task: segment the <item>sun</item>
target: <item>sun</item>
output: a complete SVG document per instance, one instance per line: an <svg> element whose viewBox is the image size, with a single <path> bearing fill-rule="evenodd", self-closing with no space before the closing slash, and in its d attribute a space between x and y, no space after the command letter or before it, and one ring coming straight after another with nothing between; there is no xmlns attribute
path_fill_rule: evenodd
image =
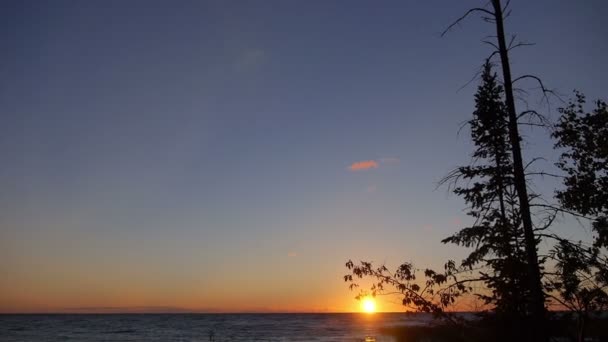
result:
<svg viewBox="0 0 608 342"><path fill-rule="evenodd" d="M362 300L361 307L363 312L368 313L372 313L376 312L376 305L375 300L371 297L366 297Z"/></svg>

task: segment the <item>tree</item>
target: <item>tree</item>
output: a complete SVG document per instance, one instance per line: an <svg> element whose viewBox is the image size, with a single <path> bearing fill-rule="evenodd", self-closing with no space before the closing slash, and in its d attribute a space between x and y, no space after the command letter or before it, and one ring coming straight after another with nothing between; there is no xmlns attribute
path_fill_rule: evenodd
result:
<svg viewBox="0 0 608 342"><path fill-rule="evenodd" d="M402 296L402 304L406 307L417 311L431 313L436 317L446 319L454 323L454 317L445 314L445 309L456 301L458 297L472 289L465 284L471 279L459 279L460 272L453 261L448 261L444 267L444 272L438 272L431 269L420 270L415 268L412 263L402 263L393 274L386 266L373 267L372 263L363 261L356 265L350 260L345 264L351 273L344 276L344 280L350 283L349 288L353 290L359 287L357 280L366 277L376 279L369 291L363 290L357 295L357 299L370 295L374 297L378 295L393 294L398 294ZM424 283L420 284L419 273L423 273Z"/></svg>
<svg viewBox="0 0 608 342"><path fill-rule="evenodd" d="M472 156L474 161L472 165L457 168L441 182L453 181L454 193L464 198L469 207L468 215L474 217L474 224L443 240L442 243L450 243L475 248L462 263L463 268L473 269L481 264L483 268L479 270L484 285L492 292L478 295L481 299L495 307L495 311L511 322L521 321L530 312L528 300L530 295L526 270L527 266L523 244L522 221L514 184L512 155L510 151L508 125L508 118L504 102L504 90L492 68L491 62L486 61L481 76L482 81L475 96L476 108L469 123L471 130L471 138L476 147ZM467 186L460 186L461 182L466 182Z"/></svg>
<svg viewBox="0 0 608 342"><path fill-rule="evenodd" d="M577 101L560 110L562 117L553 134L557 140L556 147L566 149L557 165L567 174L564 178L565 189L557 191L556 197L560 204L556 206L539 203L540 196L529 192L530 175L547 173L525 171L536 159L524 165L519 125L533 123L521 121L525 118L541 119L541 126L547 125L543 117L533 109L517 112L514 91L516 82L531 80L539 84L544 97L551 93L537 76L529 75L512 78L508 52L528 43L514 43L514 37L507 43L503 20L509 15L509 0L503 8L500 0L491 0L488 7L472 8L447 28L442 35L473 13L481 13L485 21L495 24L496 41L484 41L495 49L487 59L482 72L482 83L476 95L476 109L470 122L472 139L475 145L474 164L454 170L444 181L453 181L455 194L463 197L474 220L472 225L443 240L444 243L453 243L474 249L458 268L452 264L438 281L432 278L430 283L434 294L448 288L448 304L461 295L470 292L472 283L482 283L488 291L475 293L487 303L494 305L495 312L508 319L523 322L530 332L525 338L531 341L548 341L546 298L550 296L572 310L580 313L579 318L585 319L586 312L605 308L608 302L606 291L608 284L608 260L606 250L608 246L608 118L605 102L598 101L592 113L583 112L584 97L577 95ZM388 284L396 286L401 294L414 297L427 293L418 286L411 286L416 277L400 278L383 267L374 270L368 262L355 266L350 260L347 266L357 277L369 276L380 280L379 286L373 286L374 294ZM591 220L595 234L592 244L571 241L547 230L560 212ZM444 309L446 301L440 301L438 306L430 306L436 298L422 296L423 311L433 308ZM500 58L501 80L491 70L489 61L496 56ZM538 245L541 240L553 244L548 254L538 256ZM546 259L554 260L550 271L544 269ZM408 274L415 274L412 264L404 264ZM427 269L424 276L438 274ZM464 180L470 182L462 188L459 182ZM353 282L353 277L346 275L345 280ZM546 214L542 219L533 218L533 207L535 217ZM474 271L479 276L470 276Z"/></svg>
<svg viewBox="0 0 608 342"><path fill-rule="evenodd" d="M585 216L591 216L593 220L593 229L597 234L595 244L599 247L606 247L608 243L608 111L606 101L596 100L596 108L591 112L585 113L584 106L586 102L585 97L582 93L575 91L575 102L570 101L566 108L560 108L561 117L552 136L557 140L554 147L564 149L557 166L566 173L564 180L565 189L556 191L556 196L563 208Z"/></svg>
<svg viewBox="0 0 608 342"><path fill-rule="evenodd" d="M519 199L520 211L523 227L528 272L532 306L532 324L535 333L532 337L537 340L546 340L545 332L545 312L544 297L541 280L541 273L537 253L537 241L534 235L534 228L532 222L527 186L520 143L521 139L518 129L518 119L513 92L513 83L510 70L509 53L506 43L503 20L503 9L499 0L492 0L498 45L498 49L501 60L505 88L506 104L509 121L509 133L513 157L514 185Z"/></svg>
<svg viewBox="0 0 608 342"><path fill-rule="evenodd" d="M508 128L513 161L513 176L514 186L519 202L519 208L522 222L530 292L532 321L532 340L540 341L547 340L545 332L545 323L546 317L545 300L541 278L541 270L537 250L537 240L532 219L528 189L520 142L521 138L518 126L518 119L527 112L518 113L516 109L514 91L514 83L526 79L533 79L539 82L543 91L547 90L538 77L531 75L525 75L512 79L509 52L516 47L528 44L523 43L513 44L513 40L507 46L504 25L505 11L508 15L509 0L503 8L500 0L490 0L492 10L484 8L473 8L468 11L445 30L444 34L472 13L484 13L484 20L495 23L496 42L485 41L496 49L490 56L499 55L501 63L504 88L505 92L505 103L508 120Z"/></svg>
<svg viewBox="0 0 608 342"><path fill-rule="evenodd" d="M384 266L373 268L369 261L356 265L350 260L346 266L352 273L345 276L345 280L351 283L351 289L357 287L356 279L366 276L378 280L371 287L371 294L385 293L385 287L390 286L402 295L404 306L413 306L422 312L431 312L440 317L450 317L443 311L461 296L470 292L473 284L481 283L490 291L477 294L486 304L493 305L504 321L521 322L529 312L529 290L519 204L515 193L513 171L508 132L508 119L503 99L504 91L490 62L486 60L481 76L481 83L475 96L476 108L470 121L471 138L476 147L472 155L474 161L471 165L458 167L440 182L452 184L454 193L464 198L469 207L468 214L474 218L474 224L441 241L474 248L469 256L458 265L452 261L447 262L442 273L427 269L422 272L409 263L402 264L393 274ZM417 271L424 274L424 286L417 283ZM363 292L359 297L368 294Z"/></svg>
<svg viewBox="0 0 608 342"><path fill-rule="evenodd" d="M550 282L551 288L559 294L551 297L575 314L576 326L576 341L584 341L586 323L590 316L608 309L608 259L607 255L608 241L608 111L606 103L600 100L595 102L596 108L590 112L585 112L584 106L586 102L585 97L582 93L574 91L575 100L569 102L567 106L559 109L561 116L552 135L556 140L555 147L563 151L556 165L565 173L563 180L564 188L556 191L556 196L561 206L559 210L590 221L594 234L592 242L588 244L578 241L572 241L554 236L558 242L552 251L551 256L556 262L556 275Z"/></svg>

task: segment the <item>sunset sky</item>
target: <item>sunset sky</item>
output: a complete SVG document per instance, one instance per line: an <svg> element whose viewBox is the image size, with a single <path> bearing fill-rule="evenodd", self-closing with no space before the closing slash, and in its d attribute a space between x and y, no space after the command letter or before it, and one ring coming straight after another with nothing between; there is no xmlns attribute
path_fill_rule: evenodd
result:
<svg viewBox="0 0 608 342"><path fill-rule="evenodd" d="M435 185L453 167L468 162L471 150L466 129L458 136L458 127L471 116L476 82L460 90L475 74L492 48L480 42L494 27L473 17L441 39L440 32L469 8L485 4L484 0L380 1L14 1L0 2L0 312L208 311L212 312L269 311L358 311L358 304L342 279L348 258L396 265L404 260L435 267L448 258L460 259L467 251L438 242L467 222L462 200ZM513 74L534 73L567 98L575 87L591 99L608 97L608 27L605 23L608 1L513 1L507 31L537 45L513 51ZM527 131L526 155L552 155L544 131ZM380 302L378 310L393 308ZM537 97L529 105L539 106Z"/></svg>

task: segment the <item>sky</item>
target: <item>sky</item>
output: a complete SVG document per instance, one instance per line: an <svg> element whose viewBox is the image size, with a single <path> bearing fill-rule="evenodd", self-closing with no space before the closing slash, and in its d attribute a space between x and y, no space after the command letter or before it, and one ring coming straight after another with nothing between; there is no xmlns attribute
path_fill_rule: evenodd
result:
<svg viewBox="0 0 608 342"><path fill-rule="evenodd" d="M476 80L466 87L492 49L481 41L494 27L472 16L441 39L440 32L469 8L485 4L482 0L380 1L73 1L3 1L0 5L0 269L0 312L106 312L110 311L293 312L358 311L358 304L342 279L347 259L368 260L393 266L407 260L423 267L462 257L467 251L438 242L467 223L463 201L436 184L450 170L469 161L471 150L466 129L458 135L459 126L472 115ZM512 51L513 75L534 73L567 98L576 87L592 99L608 96L608 28L604 23L608 1L513 1L506 32L537 45ZM528 131L525 156L552 155L545 131ZM555 118L559 103L546 107L532 91L528 103ZM378 309L389 310L390 299Z"/></svg>

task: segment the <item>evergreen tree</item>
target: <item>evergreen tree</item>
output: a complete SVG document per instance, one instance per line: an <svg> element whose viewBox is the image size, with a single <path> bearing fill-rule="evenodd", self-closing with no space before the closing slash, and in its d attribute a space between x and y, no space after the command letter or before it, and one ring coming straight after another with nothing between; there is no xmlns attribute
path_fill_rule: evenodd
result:
<svg viewBox="0 0 608 342"><path fill-rule="evenodd" d="M381 292L385 285L395 286L404 296L404 304L414 303L425 311L440 312L457 297L472 290L470 283L482 281L487 290L476 293L487 303L494 305L497 317L522 323L520 340L548 341L546 299L549 295L579 315L578 340L583 340L584 321L589 313L608 308L608 145L608 110L605 102L597 100L595 109L587 114L584 110L585 97L576 92L576 100L560 110L562 115L552 136L557 140L556 147L565 150L556 166L566 173L563 189L555 193L560 206L553 206L534 199L540 196L529 193L530 175L545 173L526 172L521 149L520 119L529 115L544 120L535 110L528 110L518 113L515 105L514 84L527 79L538 83L545 97L549 92L538 77L529 74L512 78L509 51L526 43L507 44L504 21L509 12L509 0L503 7L500 0L491 0L487 6L471 9L447 28L444 34L472 13L482 13L486 21L495 24L496 42L485 41L496 49L489 57L500 56L501 83L493 72L489 62L484 65L481 84L475 96L476 109L470 122L472 140L475 145L472 165L455 169L444 181L454 181L456 194L463 197L474 220L472 225L443 240L474 249L458 268L453 261L448 262L443 273L425 270L426 288L416 285L416 270L411 263L404 263L394 275L383 266L375 269L365 262L355 266L350 260L347 266L353 273L344 279L353 283L352 274L360 278L367 276L380 280L372 289ZM559 211L591 220L594 234L592 243L573 242L548 230ZM551 252L539 258L538 245L540 241L547 242ZM555 262L550 270L544 271L545 258L552 258ZM462 278L466 270L479 273L480 277ZM432 294L442 294L437 305ZM532 219L532 208L543 208L534 212L536 219Z"/></svg>
<svg viewBox="0 0 608 342"><path fill-rule="evenodd" d="M507 113L503 99L504 91L488 60L483 67L480 85L475 96L476 108L470 121L471 138L476 147L473 156L473 165L458 168L443 180L466 183L467 187L456 186L453 192L463 197L469 206L468 214L474 218L474 224L443 240L444 243L451 243L475 248L461 265L472 270L476 266L484 266L480 271L482 281L491 292L477 294L488 304L495 305L496 311L510 320L518 321L529 311L526 301L529 297L529 289L526 269L527 267L523 245L523 234L518 200L514 186L513 163L510 150Z"/></svg>

